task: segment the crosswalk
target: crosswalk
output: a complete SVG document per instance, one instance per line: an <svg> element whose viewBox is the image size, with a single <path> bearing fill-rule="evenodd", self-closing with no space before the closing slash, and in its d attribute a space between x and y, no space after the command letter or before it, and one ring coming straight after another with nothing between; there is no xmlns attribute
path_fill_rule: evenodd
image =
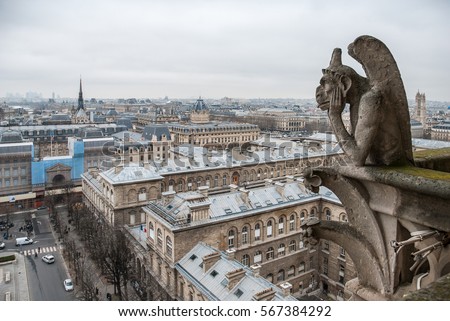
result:
<svg viewBox="0 0 450 321"><path fill-rule="evenodd" d="M49 247L42 247L38 250L39 249L24 250L24 255L27 256L33 255L33 257L36 253L39 254L49 253L56 252L57 250L56 246L51 246Z"/></svg>

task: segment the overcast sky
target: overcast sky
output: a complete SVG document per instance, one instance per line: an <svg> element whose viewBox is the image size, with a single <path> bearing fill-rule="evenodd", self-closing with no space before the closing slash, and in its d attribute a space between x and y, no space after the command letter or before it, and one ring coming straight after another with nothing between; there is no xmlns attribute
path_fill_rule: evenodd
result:
<svg viewBox="0 0 450 321"><path fill-rule="evenodd" d="M0 97L10 93L38 92L49 98L54 93L62 97L77 97L79 79L81 74L85 98L155 98L167 96L171 98L188 98L200 96L207 98L312 98L321 75L321 69L328 66L332 50L337 46L343 49L343 62L363 74L362 68L347 53L346 47L359 35L367 34L380 38L390 49L400 68L408 98L413 98L417 91L425 92L428 100L450 101L450 37L450 0L417 1L413 0L342 1L260 0L178 0L103 0L72 1L54 0L0 0Z"/></svg>

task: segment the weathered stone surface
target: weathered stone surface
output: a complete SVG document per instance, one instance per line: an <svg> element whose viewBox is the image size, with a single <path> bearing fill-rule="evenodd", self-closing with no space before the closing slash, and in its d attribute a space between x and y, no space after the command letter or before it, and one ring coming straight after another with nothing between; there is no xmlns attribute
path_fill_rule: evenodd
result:
<svg viewBox="0 0 450 321"><path fill-rule="evenodd" d="M404 164L413 163L409 112L403 83L396 63L388 48L379 40L370 36L361 36L348 46L348 53L361 64L368 78L360 76L351 68L342 64L341 57L341 49L337 48L333 51L330 66L323 70L323 75L316 90L316 98L319 108L328 111L330 122L339 143L354 165L358 166L367 165L390 165L395 163ZM350 132L345 128L342 118L342 113L347 103L350 107Z"/></svg>

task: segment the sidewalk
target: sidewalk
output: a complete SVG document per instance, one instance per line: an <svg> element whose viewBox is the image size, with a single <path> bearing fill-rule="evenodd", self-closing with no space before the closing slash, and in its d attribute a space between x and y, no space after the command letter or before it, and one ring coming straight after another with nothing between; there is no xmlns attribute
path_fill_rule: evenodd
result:
<svg viewBox="0 0 450 321"><path fill-rule="evenodd" d="M67 234L67 236L77 244L77 251L81 252L86 254L85 259L86 265L92 267L96 267L95 263L90 257L88 253L84 248L84 241L82 241L76 230L75 226L69 224L68 213L67 207L61 206L56 208L64 225L70 228ZM105 276L100 273L99 268L94 268L95 274L94 279L98 281L94 284L98 291L97 299L101 301L107 301L107 293L111 294L111 300L119 300L114 294L114 285L109 282L108 281ZM75 282L75 276L76 274L74 268L70 266L67 266L69 274L72 276L72 280ZM129 295L132 296L134 295L134 290L129 284L128 291ZM56 232L53 228L52 231L57 241L59 239ZM75 284L75 291L81 291L80 286ZM57 243L64 249L64 243L61 241Z"/></svg>
<svg viewBox="0 0 450 321"><path fill-rule="evenodd" d="M3 257L14 254L16 258L16 260L9 263L0 263L0 301L5 301L6 299L7 293L9 293L9 297L11 301L30 301L29 295L27 275L25 264L25 256L15 251L0 251L0 257ZM10 277L10 281L7 281L7 273Z"/></svg>

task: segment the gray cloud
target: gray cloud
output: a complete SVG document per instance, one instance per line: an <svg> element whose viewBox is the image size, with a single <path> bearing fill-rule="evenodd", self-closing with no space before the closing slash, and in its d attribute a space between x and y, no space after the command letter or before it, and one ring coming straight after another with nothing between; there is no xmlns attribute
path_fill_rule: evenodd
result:
<svg viewBox="0 0 450 321"><path fill-rule="evenodd" d="M384 41L392 51L399 65L409 98L419 89L427 93L427 99L450 101L450 94L446 88L450 78L446 68L450 51L447 36L449 29L448 15L450 7L447 1L372 1L368 2L354 1L139 1L90 1L2 0L0 4L0 34L2 49L0 53L0 96L10 92L38 91L49 97L53 91L64 97L76 97L78 76L82 74L87 97L192 97L200 94L208 98L233 97L282 97L311 98L323 67L327 66L333 47L344 48L360 34L370 34ZM345 54L344 61L362 73L360 66Z"/></svg>

